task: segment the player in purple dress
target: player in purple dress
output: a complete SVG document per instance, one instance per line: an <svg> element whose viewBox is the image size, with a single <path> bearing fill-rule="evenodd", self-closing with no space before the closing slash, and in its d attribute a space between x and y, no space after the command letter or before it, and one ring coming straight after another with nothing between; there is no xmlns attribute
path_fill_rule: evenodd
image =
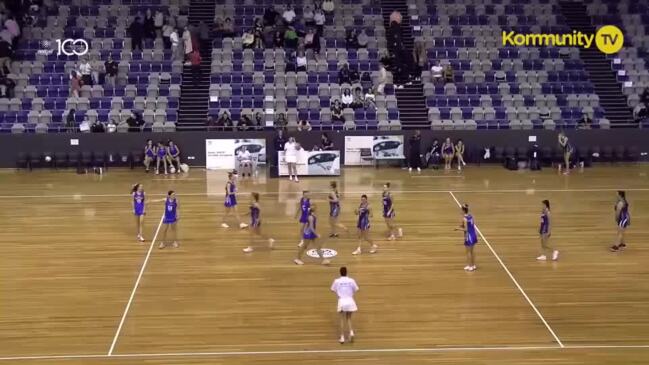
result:
<svg viewBox="0 0 649 365"><path fill-rule="evenodd" d="M145 208L145 193L142 184L138 183L133 186L131 191L134 215L136 220L137 233L137 237L136 237L139 242L144 242L145 240L143 237L143 227L144 217L146 213Z"/></svg>
<svg viewBox="0 0 649 365"><path fill-rule="evenodd" d="M377 253L378 247L371 238L369 233L370 227L370 219L372 215L368 200L367 195L363 194L361 197L361 202L358 209L354 212L358 215L358 221L357 225L358 233L358 237L359 241L357 249L351 254L358 255L362 253L361 247L364 240L371 245L370 253Z"/></svg>
<svg viewBox="0 0 649 365"><path fill-rule="evenodd" d="M225 213L222 219L221 227L226 228L230 228L226 220L230 215L234 215L241 229L246 228L248 225L242 221L238 212L237 207L237 200L236 175L232 172L228 172L228 180L225 186L225 199L224 201Z"/></svg>
<svg viewBox="0 0 649 365"><path fill-rule="evenodd" d="M242 250L246 253L250 253L254 251L252 244L255 237L260 237L268 241L269 248L273 249L274 244L275 240L264 235L261 230L261 224L262 220L261 215L261 209L259 203L259 193L253 192L251 195L250 215L251 221L249 228L251 233L251 245Z"/></svg>
<svg viewBox="0 0 649 365"><path fill-rule="evenodd" d="M321 245L319 241L320 236L316 230L317 226L316 207L312 206L308 209L306 223L302 235L304 242L305 243L299 246L296 258L294 259L294 263L298 265L303 265L304 263L302 260L303 255L310 245L314 244L316 247L315 249L318 255L322 260L322 265L327 265L331 262L324 257Z"/></svg>
<svg viewBox="0 0 649 365"><path fill-rule="evenodd" d="M309 191L305 190L301 199L299 203L298 209L296 212L295 218L299 217L300 231L300 241L297 247L302 247L304 244L304 240L303 233L308 223L309 211L311 207L311 203L309 195Z"/></svg>

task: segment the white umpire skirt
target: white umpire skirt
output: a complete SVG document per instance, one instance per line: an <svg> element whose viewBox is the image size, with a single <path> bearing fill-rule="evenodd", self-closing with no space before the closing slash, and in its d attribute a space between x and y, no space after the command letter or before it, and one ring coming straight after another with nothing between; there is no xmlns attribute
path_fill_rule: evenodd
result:
<svg viewBox="0 0 649 365"><path fill-rule="evenodd" d="M358 308L353 298L338 298L337 312L356 312Z"/></svg>
<svg viewBox="0 0 649 365"><path fill-rule="evenodd" d="M285 159L286 163L296 163L297 161L297 156L293 155L285 155Z"/></svg>

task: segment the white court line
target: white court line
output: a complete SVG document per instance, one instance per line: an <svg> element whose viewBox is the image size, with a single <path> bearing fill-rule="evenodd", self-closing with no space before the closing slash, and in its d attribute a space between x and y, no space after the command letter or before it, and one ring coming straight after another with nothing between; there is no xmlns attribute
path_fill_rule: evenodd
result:
<svg viewBox="0 0 649 365"><path fill-rule="evenodd" d="M649 191L649 188L634 188L613 187L609 188L577 189L536 189L532 188L526 189L497 189L491 190L487 189L479 190L454 190L455 193L499 194L520 193L568 192L615 192L619 190L632 191ZM40 195L0 195L0 199L39 198L57 198L112 197L132 197L129 193L123 194L62 194ZM421 194L432 193L449 194L449 189L444 190L391 190L392 193L399 194ZM342 191L339 193L343 195L354 194L369 194L382 192L382 190L373 190L369 189L361 191ZM224 193L211 193L203 192L201 193L179 193L178 196L216 196L221 197ZM293 192L259 192L261 196L288 195L300 194L302 192L297 190ZM325 194L331 192L328 190L310 190L311 193L320 194ZM147 196L167 196L166 192L162 193L148 193ZM239 193L246 193L244 191Z"/></svg>
<svg viewBox="0 0 649 365"><path fill-rule="evenodd" d="M164 213L161 218L150 245L133 288L117 329L115 334L111 345L108 351L107 356L111 356L113 352L125 321L136 293L150 257L155 243L164 219Z"/></svg>
<svg viewBox="0 0 649 365"><path fill-rule="evenodd" d="M504 263L496 252L476 224L474 226L476 230L489 249L492 253L518 289L524 297L550 333L561 348L565 347L559 338L540 312L525 292L521 286ZM458 207L462 207L462 205L456 197L453 192L449 191L449 193L458 206Z"/></svg>
<svg viewBox="0 0 649 365"><path fill-rule="evenodd" d="M328 350L296 350L274 351L243 351L197 352L157 353L147 353L115 354L111 355L101 354L55 355L20 356L0 357L0 361L57 360L92 359L121 358L158 358L181 357L209 357L279 355L355 354L374 353L418 353L435 352L439 353L448 352L486 352L509 351L541 351L556 350L561 351L576 350L637 349L649 349L649 345L569 345L562 347L543 345L522 345L520 346L491 346L459 347L445 346L426 348L395 348L373 349L350 349Z"/></svg>

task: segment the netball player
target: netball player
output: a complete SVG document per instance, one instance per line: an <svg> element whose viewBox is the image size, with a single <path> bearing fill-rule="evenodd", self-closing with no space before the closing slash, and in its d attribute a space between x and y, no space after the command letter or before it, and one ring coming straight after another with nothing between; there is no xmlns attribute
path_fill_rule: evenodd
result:
<svg viewBox="0 0 649 365"><path fill-rule="evenodd" d="M463 270L471 272L474 271L478 268L475 264L474 247L477 242L477 237L476 230L473 218L471 214L469 214L469 208L468 204L464 204L461 208L463 214L463 218L460 227L454 230L462 230L464 233L464 245L466 249L467 261L467 267L466 265Z"/></svg>
<svg viewBox="0 0 649 365"><path fill-rule="evenodd" d="M171 171L174 166L174 162L176 165L175 172L177 173L181 173L180 163L180 150L177 145L175 145L173 141L170 140L168 143L167 154L166 158L169 164L170 168Z"/></svg>
<svg viewBox="0 0 649 365"><path fill-rule="evenodd" d="M552 260L554 261L558 260L559 255L559 251L554 248L550 245L551 229L550 206L549 200L543 200L542 202L543 208L542 206L541 221L539 231L540 236L541 240L541 249L542 253L536 260L542 261L546 261L547 259L546 253L551 253Z"/></svg>
<svg viewBox="0 0 649 365"><path fill-rule="evenodd" d="M254 251L252 244L255 236L260 237L268 241L269 248L273 249L275 239L267 237L261 232L261 211L259 203L259 193L255 192L252 192L251 195L250 215L251 219L250 227L251 237L251 245L242 250L246 253L250 253Z"/></svg>
<svg viewBox="0 0 649 365"><path fill-rule="evenodd" d="M341 209L340 204L340 198L339 193L337 189L337 185L336 181L331 181L330 186L331 190L328 197L329 201L330 209L330 215L329 213L331 232L329 237L338 237L337 228L340 228L348 232L347 227L340 223L338 221Z"/></svg>
<svg viewBox="0 0 649 365"><path fill-rule="evenodd" d="M445 161L445 169L447 170L451 169L452 163L453 158L455 154L455 150L450 138L446 138L446 139L442 145L442 155Z"/></svg>
<svg viewBox="0 0 649 365"><path fill-rule="evenodd" d="M159 249L162 249L166 247L167 238L167 234L170 229L172 234L173 239L172 246L174 248L178 248L179 246L177 239L177 222L179 218L177 210L178 204L174 190L170 190L165 201L165 209L163 221L164 226L163 237L159 246Z"/></svg>
<svg viewBox="0 0 649 365"><path fill-rule="evenodd" d="M559 143L563 151L563 156L564 164L565 168L563 173L566 175L570 173L570 163L571 157L573 153L573 148L564 132L560 132L558 138ZM561 165L559 169L561 172Z"/></svg>
<svg viewBox="0 0 649 365"><path fill-rule="evenodd" d="M303 234L305 230L308 223L309 211L311 204L309 195L309 191L305 190L301 199L300 200L298 208L296 212L295 218L297 219L299 215L299 220L300 230L299 228L300 241L297 247L301 247L304 245L304 241Z"/></svg>
<svg viewBox="0 0 649 365"><path fill-rule="evenodd" d="M162 162L164 169L164 174L167 174L167 152L166 148L162 142L158 142L158 146L156 150L157 155L156 162L156 174L159 174L160 170L160 166L161 162Z"/></svg>
<svg viewBox="0 0 649 365"><path fill-rule="evenodd" d="M228 172L228 180L225 186L225 201L224 199L225 214L223 215L221 227L225 228L229 228L229 226L225 220L231 215L233 215L238 223L240 228L246 228L248 225L241 220L237 209L237 199L236 195L237 191L236 184L236 175L232 172Z"/></svg>
<svg viewBox="0 0 649 365"><path fill-rule="evenodd" d="M308 214L307 223L303 232L303 236L304 244L299 246L297 256L293 263L300 265L304 265L302 258L304 253L312 243L316 247L316 251L318 255L322 260L322 265L327 265L331 262L325 258L319 241L320 235L316 232L317 223L317 219L315 214L316 210L315 206L309 207Z"/></svg>
<svg viewBox="0 0 649 365"><path fill-rule="evenodd" d="M465 152L465 145L464 145L462 140L460 138L454 148L455 154L455 155L457 159L458 166L458 170L461 170L463 166L467 165L466 164L463 157Z"/></svg>
<svg viewBox="0 0 649 365"><path fill-rule="evenodd" d="M389 240L395 240L395 232L397 232L398 236L401 237L403 236L403 231L401 227L396 227L394 220L396 214L393 205L393 199L391 195L390 188L390 183L388 182L384 184L382 196L383 210L383 216L388 229L387 235Z"/></svg>
<svg viewBox="0 0 649 365"><path fill-rule="evenodd" d="M361 197L361 202L358 209L354 212L358 215L358 222L357 226L358 230L359 244L356 250L351 254L358 255L362 253L362 249L361 248L363 240L367 242L371 245L370 253L376 253L378 249L378 245L374 243L369 234L371 213L367 196L364 193Z"/></svg>
<svg viewBox="0 0 649 365"><path fill-rule="evenodd" d="M153 143L152 139L148 139L144 149L144 161L143 161L145 166L146 172L149 172L151 163L153 162L156 157L156 148Z"/></svg>
<svg viewBox="0 0 649 365"><path fill-rule="evenodd" d="M349 328L349 341L353 342L355 336L352 325L352 315L358 309L353 295L359 290L359 288L355 280L347 276L347 267L340 267L340 277L334 280L331 289L338 296L337 311L340 316L340 333L341 333L339 341L342 345L345 341L345 327Z"/></svg>
<svg viewBox="0 0 649 365"><path fill-rule="evenodd" d="M145 212L145 195L142 184L136 183L132 188L131 194L133 201L133 209L136 222L137 234L137 239L140 243L145 241L142 234L143 228L143 224Z"/></svg>
<svg viewBox="0 0 649 365"><path fill-rule="evenodd" d="M630 224L629 204L626 199L625 191L618 191L618 199L615 205L615 218L617 225L617 234L616 241L614 245L609 248L613 253L626 248L625 232L627 228Z"/></svg>

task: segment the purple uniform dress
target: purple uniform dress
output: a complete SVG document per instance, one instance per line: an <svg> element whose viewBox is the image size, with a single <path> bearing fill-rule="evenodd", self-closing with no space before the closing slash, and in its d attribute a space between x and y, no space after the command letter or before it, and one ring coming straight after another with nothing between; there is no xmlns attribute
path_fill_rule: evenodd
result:
<svg viewBox="0 0 649 365"><path fill-rule="evenodd" d="M233 207L237 205L236 194L236 185L232 182L228 182L225 189L226 191L225 197L224 206L228 208Z"/></svg>
<svg viewBox="0 0 649 365"><path fill-rule="evenodd" d="M315 232L317 220L315 216L315 215L311 214L310 216L313 217L313 228L311 228L309 224L304 230L303 235L303 239L308 240L312 240L317 238L316 232ZM307 220L308 222L308 218L307 216Z"/></svg>
<svg viewBox="0 0 649 365"><path fill-rule="evenodd" d="M393 202L390 194L388 193L384 193L383 196L383 217L386 218L394 218L395 216L395 212L393 208Z"/></svg>
<svg viewBox="0 0 649 365"><path fill-rule="evenodd" d="M370 227L370 225L369 210L367 205L361 204L358 209L359 213L357 228L362 231L367 231Z"/></svg>
<svg viewBox="0 0 649 365"><path fill-rule="evenodd" d="M260 216L260 208L254 204L250 206L250 210L251 222L250 227L260 227L261 223Z"/></svg>
<svg viewBox="0 0 649 365"><path fill-rule="evenodd" d="M466 214L464 217L466 221L465 234L464 241L464 245L470 247L470 246L474 246L477 242L477 235L473 218L471 214Z"/></svg>
<svg viewBox="0 0 649 365"><path fill-rule="evenodd" d="M133 193L133 199L134 215L139 216L145 215L144 214L145 200L145 196L144 192L139 192L137 191Z"/></svg>
<svg viewBox="0 0 649 365"><path fill-rule="evenodd" d="M306 198L302 197L300 201L300 207L301 213L300 217L299 222L303 224L308 222L309 213L310 205L310 198Z"/></svg>

